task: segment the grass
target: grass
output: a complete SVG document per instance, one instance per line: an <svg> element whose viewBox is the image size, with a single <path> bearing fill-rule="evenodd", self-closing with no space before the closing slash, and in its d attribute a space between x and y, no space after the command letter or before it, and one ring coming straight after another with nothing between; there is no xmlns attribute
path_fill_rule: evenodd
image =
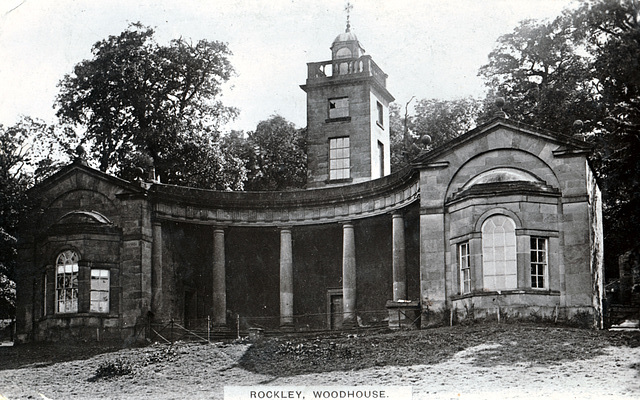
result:
<svg viewBox="0 0 640 400"><path fill-rule="evenodd" d="M485 367L521 364L532 366L547 366L567 361L588 359L601 355L607 346L640 347L640 332L614 332L556 326L551 324L507 324L485 323L411 331L350 333L346 332L310 337L292 335L256 340L236 365L249 371L276 376L291 376L300 374L363 369L378 366L403 366L436 364L450 359L458 352L480 345L487 345L474 355L474 365ZM0 347L0 370L8 369L40 367L66 361L88 359L99 354L121 350L121 344L112 344L74 342L53 344L29 344L12 347ZM175 344L138 360L130 359L132 365L162 364L175 358L180 344ZM108 365L104 372L104 376L117 375L129 371ZM101 371L96 371L97 378L101 377Z"/></svg>
<svg viewBox="0 0 640 400"><path fill-rule="evenodd" d="M640 346L640 332L611 332L533 324L479 324L412 331L310 338L291 337L266 339L254 344L244 355L240 361L240 366L250 371L278 376L288 376L307 373L360 369L378 366L406 366L422 364L436 364L452 358L457 352L484 344L489 346L476 354L474 364L478 366L511 365L521 363L532 366L542 366L556 364L565 361L588 359L599 356L607 346Z"/></svg>

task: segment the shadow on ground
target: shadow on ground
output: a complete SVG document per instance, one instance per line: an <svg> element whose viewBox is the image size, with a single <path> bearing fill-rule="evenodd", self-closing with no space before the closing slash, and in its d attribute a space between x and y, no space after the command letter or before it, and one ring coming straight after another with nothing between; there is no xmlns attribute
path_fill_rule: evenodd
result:
<svg viewBox="0 0 640 400"><path fill-rule="evenodd" d="M64 343L31 343L12 346L4 346L0 347L0 370L41 367L52 365L61 362L88 359L96 355L121 350L123 347L121 343L87 342L75 341Z"/></svg>
<svg viewBox="0 0 640 400"><path fill-rule="evenodd" d="M614 332L531 324L476 324L415 331L392 332L368 334L364 333L331 337L302 338L298 337L278 338L269 338L254 343L240 360L239 366L253 372L277 376L285 376L332 371L356 370L378 366L404 366L436 364L450 359L458 352L483 344L491 346L473 354L473 364L479 366L511 365L522 363L533 366L553 365L566 361L588 359L601 355L607 346L640 347L640 332Z"/></svg>

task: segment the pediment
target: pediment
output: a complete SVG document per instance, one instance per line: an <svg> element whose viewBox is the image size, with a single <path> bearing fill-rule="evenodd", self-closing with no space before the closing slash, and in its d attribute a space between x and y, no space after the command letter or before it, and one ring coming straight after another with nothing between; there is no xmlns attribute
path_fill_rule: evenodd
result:
<svg viewBox="0 0 640 400"><path fill-rule="evenodd" d="M57 224L76 224L99 225L109 225L113 223L106 217L97 211L75 210L64 215L58 220Z"/></svg>
<svg viewBox="0 0 640 400"><path fill-rule="evenodd" d="M417 157L412 164L419 168L424 167L430 167L448 162L451 154L457 152L466 147L472 150L463 151L463 154L477 153L499 148L510 148L528 151L535 147L551 146L553 157L581 155L586 155L591 151L591 146L580 139L560 133L543 130L530 125L524 124L498 117L469 131L462 135L432 150Z"/></svg>
<svg viewBox="0 0 640 400"><path fill-rule="evenodd" d="M68 192L82 190L97 192L107 195L136 194L146 193L146 189L142 187L137 183L133 183L116 177L90 167L80 162L74 162L64 167L32 188L31 192L48 203Z"/></svg>

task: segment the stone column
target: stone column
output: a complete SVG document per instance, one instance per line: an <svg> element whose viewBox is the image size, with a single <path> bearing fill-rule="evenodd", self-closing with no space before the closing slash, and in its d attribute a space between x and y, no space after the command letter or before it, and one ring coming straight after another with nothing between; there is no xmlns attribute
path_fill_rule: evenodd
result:
<svg viewBox="0 0 640 400"><path fill-rule="evenodd" d="M163 297L162 293L163 271L163 259L162 254L163 250L162 243L162 224L158 221L154 221L152 225L152 294L151 309L155 319L161 321L163 318L162 311Z"/></svg>
<svg viewBox="0 0 640 400"><path fill-rule="evenodd" d="M406 300L407 296L406 266L405 245L404 220L402 214L398 212L392 214L392 253L393 257L392 261L393 277L393 301Z"/></svg>
<svg viewBox="0 0 640 400"><path fill-rule="evenodd" d="M356 326L356 262L354 226L350 223L345 223L343 226L343 318L344 320L343 327L347 328Z"/></svg>
<svg viewBox="0 0 640 400"><path fill-rule="evenodd" d="M213 265L213 323L215 327L226 327L226 304L225 263L225 246L224 229L217 227L214 229L213 240L214 244Z"/></svg>
<svg viewBox="0 0 640 400"><path fill-rule="evenodd" d="M285 227L280 229L280 326L284 329L291 329L294 327L293 308L293 267L292 244L292 237L291 228Z"/></svg>

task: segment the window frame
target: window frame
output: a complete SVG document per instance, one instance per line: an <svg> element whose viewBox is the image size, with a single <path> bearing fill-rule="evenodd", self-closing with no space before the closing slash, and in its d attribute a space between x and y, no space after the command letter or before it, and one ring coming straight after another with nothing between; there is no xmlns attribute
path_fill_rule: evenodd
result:
<svg viewBox="0 0 640 400"><path fill-rule="evenodd" d="M457 247L458 259L459 278L460 294L467 294L471 293L471 265L470 244L468 240L464 242L458 243Z"/></svg>
<svg viewBox="0 0 640 400"><path fill-rule="evenodd" d="M350 104L348 95L343 97L331 98L327 102L328 111L327 115L329 120L344 120L350 118ZM339 103L342 106L338 107Z"/></svg>
<svg viewBox="0 0 640 400"><path fill-rule="evenodd" d="M111 276L111 272L109 269L99 268L91 269L90 278L90 312L96 313L107 314L110 312L110 294ZM106 289L104 288L94 287L94 282L102 279L106 278ZM106 310L100 310L100 303L106 303ZM102 300L93 298L98 297L101 293L103 293ZM94 304L98 304L96 308L94 308ZM96 271L98 277L94 276Z"/></svg>
<svg viewBox="0 0 640 400"><path fill-rule="evenodd" d="M328 169L329 181L338 181L351 179L350 146L350 136L341 136L339 137L329 138L329 144L328 142L329 152Z"/></svg>
<svg viewBox="0 0 640 400"><path fill-rule="evenodd" d="M539 236L530 236L530 255L529 259L530 275L530 288L538 290L543 290L548 289L548 247L549 243L548 238ZM542 280L542 285L540 285L540 280ZM542 249L540 246L542 243Z"/></svg>
<svg viewBox="0 0 640 400"><path fill-rule="evenodd" d="M380 178L384 177L385 175L385 152L384 143L382 143L379 139L377 142L378 153L379 169Z"/></svg>
<svg viewBox="0 0 640 400"><path fill-rule="evenodd" d="M57 255L55 267L55 304L54 308L55 314L71 314L79 312L79 265L80 255L73 250L64 250ZM64 305L61 311L61 304ZM62 287L59 286L62 281Z"/></svg>
<svg viewBox="0 0 640 400"><path fill-rule="evenodd" d="M510 216L502 214L494 214L484 220L481 229L482 246L483 280L483 289L490 291L513 290L518 288L517 236L516 233L517 225L514 220ZM494 227L489 226L490 222Z"/></svg>
<svg viewBox="0 0 640 400"><path fill-rule="evenodd" d="M376 100L377 113L377 117L376 122L379 127L384 128L384 107L381 102L377 101Z"/></svg>

